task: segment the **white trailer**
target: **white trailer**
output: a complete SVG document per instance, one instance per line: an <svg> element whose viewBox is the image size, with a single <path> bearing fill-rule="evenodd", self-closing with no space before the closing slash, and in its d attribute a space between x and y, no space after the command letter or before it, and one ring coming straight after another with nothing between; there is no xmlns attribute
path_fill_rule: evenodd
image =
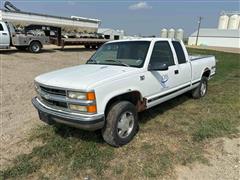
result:
<svg viewBox="0 0 240 180"><path fill-rule="evenodd" d="M10 2L6 1L4 5L5 9L0 9L0 22L2 22L2 25L7 22L7 24L12 24L16 27L20 27L20 29L25 29L19 32L26 35L30 31L41 31L45 33L45 36L49 38L49 42L57 45L63 48L67 45L83 45L87 48L98 48L110 39L104 39L101 34L96 33L101 22L99 19L86 18L77 16L65 17L56 16L36 13L26 12L21 11L12 4ZM0 34L1 35L0 40L3 41L3 37L6 33L4 31L4 34ZM24 42L26 38L25 35L19 42ZM22 45L18 43L16 47L20 49ZM3 42L0 42L0 46L4 44ZM25 42L24 47L28 46ZM9 45L15 45L13 43ZM68 34L68 36L65 35Z"/></svg>
<svg viewBox="0 0 240 180"><path fill-rule="evenodd" d="M81 17L75 18L62 17L43 14L34 13L19 11L10 11L1 9L0 12L0 21L5 21L13 23L15 25L27 26L32 24L39 25L45 25L59 27L67 31L72 30L70 31L81 32L96 33L101 21L97 19L85 18Z"/></svg>

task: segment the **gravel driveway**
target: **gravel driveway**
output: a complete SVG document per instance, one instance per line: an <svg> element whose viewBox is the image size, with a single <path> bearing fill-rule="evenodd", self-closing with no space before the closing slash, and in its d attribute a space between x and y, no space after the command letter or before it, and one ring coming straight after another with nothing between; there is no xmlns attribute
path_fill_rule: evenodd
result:
<svg viewBox="0 0 240 180"><path fill-rule="evenodd" d="M37 54L33 54L26 52L22 52L18 51L13 48L10 50L0 50L1 66L0 70L1 82L1 132L0 151L1 158L0 162L2 167L8 164L13 157L24 152L25 153L30 152L34 144L29 144L26 139L27 135L30 131L30 129L36 127L37 124L44 124L39 121L37 113L31 103L31 99L35 94L33 85L33 81L36 76L43 73L62 68L84 63L93 53L93 51L86 51L82 48L76 48L66 49L63 51L53 49L53 46L49 46L41 53Z"/></svg>

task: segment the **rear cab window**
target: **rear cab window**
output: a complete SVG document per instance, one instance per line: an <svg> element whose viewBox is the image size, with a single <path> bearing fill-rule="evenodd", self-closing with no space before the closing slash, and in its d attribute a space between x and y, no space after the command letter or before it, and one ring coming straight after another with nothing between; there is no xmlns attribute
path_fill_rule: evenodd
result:
<svg viewBox="0 0 240 180"><path fill-rule="evenodd" d="M2 24L0 22L0 31L4 31Z"/></svg>
<svg viewBox="0 0 240 180"><path fill-rule="evenodd" d="M186 63L186 57L183 50L181 43L177 41L172 41L173 46L175 50L177 57L179 65L180 64Z"/></svg>

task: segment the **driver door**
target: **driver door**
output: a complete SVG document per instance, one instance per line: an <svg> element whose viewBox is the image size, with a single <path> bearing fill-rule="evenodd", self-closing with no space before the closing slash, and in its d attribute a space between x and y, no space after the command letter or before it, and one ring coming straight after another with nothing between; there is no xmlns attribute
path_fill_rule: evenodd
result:
<svg viewBox="0 0 240 180"><path fill-rule="evenodd" d="M172 50L168 41L157 41L154 46L150 60L149 65L148 78L151 85L149 88L149 92L153 93L147 98L148 100L149 106L157 104L163 100L168 96L168 93L173 91L177 86L176 78L175 77L178 72L178 69L173 56ZM166 67L165 69L163 68L157 69L160 67Z"/></svg>
<svg viewBox="0 0 240 180"><path fill-rule="evenodd" d="M6 26L4 22L0 22L0 47L8 47L10 44L10 37L7 26Z"/></svg>

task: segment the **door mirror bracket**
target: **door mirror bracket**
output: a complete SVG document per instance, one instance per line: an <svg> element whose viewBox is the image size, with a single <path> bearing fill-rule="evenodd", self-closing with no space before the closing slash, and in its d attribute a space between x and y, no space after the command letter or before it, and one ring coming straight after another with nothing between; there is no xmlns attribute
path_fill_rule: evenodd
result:
<svg viewBox="0 0 240 180"><path fill-rule="evenodd" d="M168 65L164 63L159 63L152 65L153 64L149 64L148 69L150 71L164 71L168 70Z"/></svg>

